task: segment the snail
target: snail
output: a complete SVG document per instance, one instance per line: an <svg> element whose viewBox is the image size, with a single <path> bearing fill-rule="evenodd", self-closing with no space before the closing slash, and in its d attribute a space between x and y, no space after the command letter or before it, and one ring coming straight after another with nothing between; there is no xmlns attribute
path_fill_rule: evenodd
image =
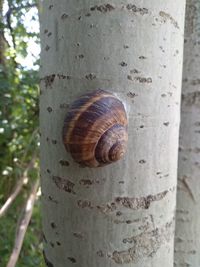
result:
<svg viewBox="0 0 200 267"><path fill-rule="evenodd" d="M123 103L114 95L106 91L98 89L98 90L83 95L78 99L73 102L64 120L63 133L63 142L67 151L71 153L72 158L77 162L82 165L90 167L98 167L106 165L116 161L123 157L126 150L128 138L127 127L128 122L126 112Z"/></svg>

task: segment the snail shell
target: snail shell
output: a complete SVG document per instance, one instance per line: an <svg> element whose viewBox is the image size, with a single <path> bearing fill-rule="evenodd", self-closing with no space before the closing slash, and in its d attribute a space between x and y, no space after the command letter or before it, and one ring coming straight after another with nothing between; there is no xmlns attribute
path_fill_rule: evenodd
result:
<svg viewBox="0 0 200 267"><path fill-rule="evenodd" d="M103 90L97 90L90 93L83 95L78 99L74 101L65 118L63 130L63 142L67 151L70 152L74 160L82 165L90 167L97 167L109 164L122 158L126 150L128 137L127 130L127 118L125 109L123 104L117 97L110 93Z"/></svg>

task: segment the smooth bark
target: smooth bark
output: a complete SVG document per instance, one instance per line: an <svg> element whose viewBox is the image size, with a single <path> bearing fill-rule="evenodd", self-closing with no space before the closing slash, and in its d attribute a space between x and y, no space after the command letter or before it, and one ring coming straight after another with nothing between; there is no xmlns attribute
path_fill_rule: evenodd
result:
<svg viewBox="0 0 200 267"><path fill-rule="evenodd" d="M184 266L191 267L200 267L200 185L199 181L200 165L200 37L200 0L187 0L186 11L185 36L184 53L183 78L182 97L182 103L180 135L180 143L178 177L177 205L175 251L175 266L180 267Z"/></svg>
<svg viewBox="0 0 200 267"><path fill-rule="evenodd" d="M176 194L180 94L182 75L182 55L185 1L181 0L124 1L70 0L58 1L43 1L41 8L41 37L42 41L41 70L40 122L41 130L41 163L44 243L44 255L47 266L62 267L66 266L93 267L115 267L120 266L133 267L173 267L174 217ZM78 95L98 88L105 89L116 94L126 106L129 119L129 142L127 154L123 160L112 165L96 169L82 168L74 163L62 144L62 130L64 118L69 106Z"/></svg>

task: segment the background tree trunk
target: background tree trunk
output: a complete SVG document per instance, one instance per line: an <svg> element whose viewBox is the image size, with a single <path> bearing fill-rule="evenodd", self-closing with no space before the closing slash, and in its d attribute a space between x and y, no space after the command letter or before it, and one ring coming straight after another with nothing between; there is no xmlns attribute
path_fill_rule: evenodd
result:
<svg viewBox="0 0 200 267"><path fill-rule="evenodd" d="M176 226L175 259L175 266L199 267L200 265L200 216L199 212L200 208L200 189L199 184L200 158L200 52L200 0L187 0L186 11L185 37L184 56L183 79L182 106L181 116L182 114L180 133L180 147L178 177L177 212Z"/></svg>
<svg viewBox="0 0 200 267"><path fill-rule="evenodd" d="M44 254L47 266L62 267L67 266L92 267L141 266L168 267L173 266L174 217L176 194L176 182L180 95L182 75L182 57L184 14L184 0L175 0L161 1L157 0L147 1L141 5L141 1L96 1L61 0L57 1L43 1L41 9L41 36L42 40L40 117L41 133L41 166L43 201L43 223L45 250ZM112 165L96 169L80 168L65 151L61 136L64 118L69 105L78 95L97 88L106 89L116 94L125 103L129 118L129 145L125 159Z"/></svg>
<svg viewBox="0 0 200 267"><path fill-rule="evenodd" d="M5 64L5 40L4 35L3 20L3 0L0 0L0 65L1 65L0 67L3 68Z"/></svg>

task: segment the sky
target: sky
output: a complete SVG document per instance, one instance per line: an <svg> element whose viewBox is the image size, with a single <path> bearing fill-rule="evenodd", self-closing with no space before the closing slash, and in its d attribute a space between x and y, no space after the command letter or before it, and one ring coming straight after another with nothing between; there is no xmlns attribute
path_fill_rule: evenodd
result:
<svg viewBox="0 0 200 267"><path fill-rule="evenodd" d="M32 69L37 70L38 68L38 66L34 66L34 62L39 58L40 52L40 45L36 43L36 39L32 38L28 38L23 41L26 41L28 43L28 47L27 51L28 53L27 57L23 58L22 56L18 55L17 54L16 60L24 67L28 69ZM24 18L24 24L28 32L34 32L39 33L39 21L38 17L37 8L32 7L28 12L25 13L23 20ZM8 10L8 5L6 0L4 3L3 14L4 12L5 15ZM5 33L5 36L9 43L12 43L11 40L9 33ZM35 18L36 16L36 20L32 20L33 15ZM15 21L13 21L13 24L15 24Z"/></svg>

